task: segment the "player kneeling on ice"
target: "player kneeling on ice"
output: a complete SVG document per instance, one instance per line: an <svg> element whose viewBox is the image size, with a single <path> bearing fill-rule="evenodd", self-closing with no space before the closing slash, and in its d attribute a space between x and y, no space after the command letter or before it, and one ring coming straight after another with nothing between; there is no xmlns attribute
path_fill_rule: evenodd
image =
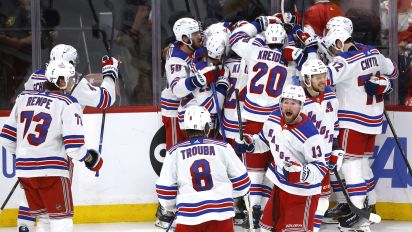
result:
<svg viewBox="0 0 412 232"><path fill-rule="evenodd" d="M259 133L254 135L245 134L243 141L237 140L236 149L240 152L254 152L258 153L270 151L275 160L270 165L266 175L274 184L271 197L265 206L260 223L261 231L267 231L274 230L279 232L287 230L300 231L313 231L314 227L314 217L321 191L321 182L328 170L325 162L324 151L324 142L318 131L309 118L301 112L305 101L305 93L302 87L290 85L283 89L280 99L280 108L272 112Z"/></svg>
<svg viewBox="0 0 412 232"><path fill-rule="evenodd" d="M86 167L95 172L99 171L103 163L99 153L93 150L87 150L84 144L84 135L82 123L82 110L76 98L62 93L69 85L69 80L75 75L74 66L62 60L50 62L47 68L46 73L45 92L33 91L23 91L18 97L9 118L4 125L0 135L0 142L10 153L16 155L16 175L19 179L25 191L31 213L35 216L39 216L37 231L67 232L73 231L73 207L71 191L71 182L69 178L69 157L85 163Z"/></svg>
<svg viewBox="0 0 412 232"><path fill-rule="evenodd" d="M165 158L160 177L156 183L156 189L160 204L168 210L172 211L176 211L176 232L187 231L234 231L232 218L235 216L233 198L243 196L249 191L250 181L246 169L230 145L224 141L208 138L211 120L210 114L205 108L193 105L187 108L184 117L185 132L189 139L173 146L168 150Z"/></svg>

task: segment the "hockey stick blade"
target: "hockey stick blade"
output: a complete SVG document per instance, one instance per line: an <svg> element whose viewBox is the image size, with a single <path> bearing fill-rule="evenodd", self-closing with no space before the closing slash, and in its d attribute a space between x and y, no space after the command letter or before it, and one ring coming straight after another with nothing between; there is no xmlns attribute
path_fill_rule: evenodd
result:
<svg viewBox="0 0 412 232"><path fill-rule="evenodd" d="M357 208L351 201L349 195L346 190L345 186L344 186L342 181L336 168L332 170L338 182L342 189L342 191L347 202L352 212L360 217L367 219L371 222L375 223L379 223L381 222L381 218L379 215L369 212L369 211Z"/></svg>

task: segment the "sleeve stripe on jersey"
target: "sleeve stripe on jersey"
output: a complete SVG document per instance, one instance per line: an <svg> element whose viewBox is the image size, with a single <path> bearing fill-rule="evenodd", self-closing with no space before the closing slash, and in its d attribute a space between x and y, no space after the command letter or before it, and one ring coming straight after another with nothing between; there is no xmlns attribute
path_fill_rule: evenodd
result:
<svg viewBox="0 0 412 232"><path fill-rule="evenodd" d="M352 111L348 111L340 110L338 112L339 121L347 121L352 122L363 125L373 127L379 127L382 125L383 119L383 114L376 116L370 116Z"/></svg>
<svg viewBox="0 0 412 232"><path fill-rule="evenodd" d="M263 131L261 131L258 135L261 140L269 147L270 147L269 144L268 140L266 138L263 133Z"/></svg>
<svg viewBox="0 0 412 232"><path fill-rule="evenodd" d="M14 142L16 141L16 137L17 135L16 130L17 132L16 128L13 127L6 124L5 124L2 129L1 134L0 132L0 137L2 137L11 141Z"/></svg>
<svg viewBox="0 0 412 232"><path fill-rule="evenodd" d="M156 191L159 199L170 200L171 200L175 199L177 195L178 187L176 186L168 186L156 185Z"/></svg>
<svg viewBox="0 0 412 232"><path fill-rule="evenodd" d="M256 114L264 115L268 115L278 108L278 104L277 104L270 106L264 107L252 102L246 95L244 106L244 110Z"/></svg>
<svg viewBox="0 0 412 232"><path fill-rule="evenodd" d="M180 101L176 101L169 99L161 98L161 103L160 101L161 107L162 109L169 110L177 110L180 104Z"/></svg>
<svg viewBox="0 0 412 232"><path fill-rule="evenodd" d="M226 118L228 117L224 116L223 118L223 122L225 129L226 130L232 132L239 132L239 126L238 121L233 121ZM246 122L242 122L242 127L244 127L245 123Z"/></svg>
<svg viewBox="0 0 412 232"><path fill-rule="evenodd" d="M178 216L189 217L195 217L203 215L209 213L221 212L232 211L234 210L233 203L233 199L231 198L224 198L226 199L216 200L209 200L196 203L181 203L177 205L178 210L177 215Z"/></svg>
<svg viewBox="0 0 412 232"><path fill-rule="evenodd" d="M250 188L250 195L254 195L261 196L268 198L272 197L271 196L272 188L269 187L265 185L257 184L252 184Z"/></svg>
<svg viewBox="0 0 412 232"><path fill-rule="evenodd" d="M230 36L229 41L230 47L231 47L237 42L241 39L249 36L245 33L246 32L240 31Z"/></svg>
<svg viewBox="0 0 412 232"><path fill-rule="evenodd" d="M252 43L254 45L260 47L265 47L265 43L262 39L258 38L255 38Z"/></svg>
<svg viewBox="0 0 412 232"><path fill-rule="evenodd" d="M230 179L232 183L233 189L237 191L239 191L244 190L244 189L249 187L251 183L251 182L247 173L246 173L241 176L234 178Z"/></svg>
<svg viewBox="0 0 412 232"><path fill-rule="evenodd" d="M48 157L36 158L17 158L16 161L16 169L19 170L38 170L51 169L68 170L69 168L69 164L67 160L62 157L52 156Z"/></svg>
<svg viewBox="0 0 412 232"><path fill-rule="evenodd" d="M97 108L104 109L108 108L111 104L111 97L108 91L104 88L100 87L100 89L101 93L99 102L97 106Z"/></svg>
<svg viewBox="0 0 412 232"><path fill-rule="evenodd" d="M74 148L78 148L84 145L85 141L84 140L84 136L82 135L71 135L67 136L64 136L63 138L65 146L65 149Z"/></svg>
<svg viewBox="0 0 412 232"><path fill-rule="evenodd" d="M327 174L328 170L328 169L324 163L322 162L311 162L308 164L312 164L317 167L323 176L325 176Z"/></svg>

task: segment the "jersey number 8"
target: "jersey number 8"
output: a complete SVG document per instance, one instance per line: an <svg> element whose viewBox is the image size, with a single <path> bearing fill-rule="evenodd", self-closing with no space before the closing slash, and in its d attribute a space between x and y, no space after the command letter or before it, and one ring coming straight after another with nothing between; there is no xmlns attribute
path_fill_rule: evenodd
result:
<svg viewBox="0 0 412 232"><path fill-rule="evenodd" d="M192 183L193 187L197 192L209 190L213 188L213 181L212 179L210 165L208 161L204 159L200 159L202 160L198 160L194 161L190 168L190 171L192 179Z"/></svg>

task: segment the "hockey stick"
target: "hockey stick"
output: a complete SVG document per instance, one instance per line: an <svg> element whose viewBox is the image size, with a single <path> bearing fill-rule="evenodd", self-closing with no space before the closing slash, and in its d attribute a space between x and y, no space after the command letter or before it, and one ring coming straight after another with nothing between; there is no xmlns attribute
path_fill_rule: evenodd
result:
<svg viewBox="0 0 412 232"><path fill-rule="evenodd" d="M235 88L235 94L236 104L237 114L239 129L239 136L241 141L243 141L243 133L244 135L243 129L243 125L241 115L239 92L239 89L241 85L243 77L243 75L245 67L245 60L241 59L240 67L239 69L240 71ZM249 228L249 232L250 231L254 232L255 231L253 223L253 218L252 211L249 199L250 197L250 192L249 192L242 198L244 198L246 209L248 213ZM242 160L247 170L247 165L246 154L242 152Z"/></svg>
<svg viewBox="0 0 412 232"><path fill-rule="evenodd" d="M225 133L225 131L221 114L221 111L218 98L216 89L215 84L216 83L211 83L211 87L213 95L213 100L216 107L217 115L220 128L220 131L224 141L227 141ZM216 68L215 71L217 68L216 66Z"/></svg>
<svg viewBox="0 0 412 232"><path fill-rule="evenodd" d="M335 175L338 182L342 189L342 191L347 202L351 211L360 217L367 219L372 222L375 223L380 223L381 219L382 218L378 215L370 212L366 210L357 208L352 202L350 199L349 195L342 181L336 168L334 168L333 171L334 175Z"/></svg>
<svg viewBox="0 0 412 232"><path fill-rule="evenodd" d="M10 192L6 198L0 209L0 213L2 212L9 200L15 191L15 190L17 187L20 181L19 182L19 178L14 185Z"/></svg>
<svg viewBox="0 0 412 232"><path fill-rule="evenodd" d="M104 30L99 30L99 31L102 35L102 39L107 52L110 60L112 57L112 47L114 32L114 26L115 18L113 12L113 6L108 0L106 5L107 7L112 10L112 23L111 32L110 45L107 41L107 36ZM102 116L100 132L99 145L99 149L98 149L100 154L102 153L102 149L104 133L105 125L106 111L107 110L103 109ZM97 25L99 25L99 20L96 13L95 9L93 5L92 0L88 0L89 5L93 15L93 17ZM96 172L96 176L99 176L99 172ZM119 76L120 78L120 73Z"/></svg>
<svg viewBox="0 0 412 232"><path fill-rule="evenodd" d="M410 175L412 176L412 171L411 167L407 158L407 156L402 147L399 141L399 139L391 121L388 115L386 110L384 110L384 114L390 128L395 140L398 147L401 153L403 159L408 170Z"/></svg>

